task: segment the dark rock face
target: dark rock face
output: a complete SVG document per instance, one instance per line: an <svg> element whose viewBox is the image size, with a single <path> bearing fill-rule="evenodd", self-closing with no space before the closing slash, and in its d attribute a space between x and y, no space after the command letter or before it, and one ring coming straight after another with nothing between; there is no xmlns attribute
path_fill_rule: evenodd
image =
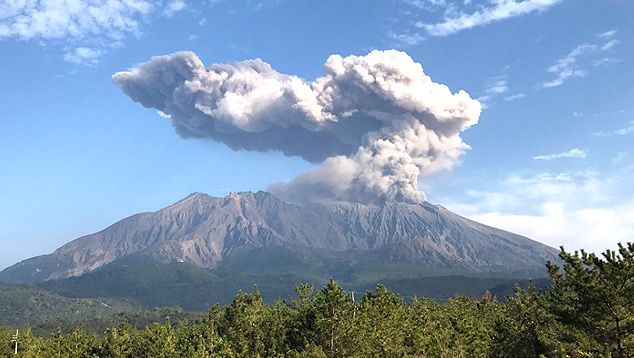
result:
<svg viewBox="0 0 634 358"><path fill-rule="evenodd" d="M130 254L144 252L160 262L187 261L204 268L219 268L226 262L232 262L232 268L248 265L254 252L259 254L282 249L289 255L297 255L297 262L315 262L323 259L370 263L404 263L470 272L532 272L543 268L546 260L557 260L557 250L524 237L477 223L457 215L440 206L424 203L419 205L399 203L388 203L381 205L367 205L345 202L335 202L302 207L288 204L265 192L232 193L224 198L195 193L172 205L155 212L137 214L120 221L100 232L81 237L59 248L51 254L28 259L0 272L0 280L17 283L45 281L83 275Z"/></svg>

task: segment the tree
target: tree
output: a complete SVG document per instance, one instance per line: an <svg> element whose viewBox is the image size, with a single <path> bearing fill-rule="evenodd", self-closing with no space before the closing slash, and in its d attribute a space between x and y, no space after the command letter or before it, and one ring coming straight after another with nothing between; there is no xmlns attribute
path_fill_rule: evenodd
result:
<svg viewBox="0 0 634 358"><path fill-rule="evenodd" d="M133 329L128 322L124 322L117 328L113 328L107 330L103 339L103 356L115 358L121 358L132 357L132 346L133 340L132 333Z"/></svg>
<svg viewBox="0 0 634 358"><path fill-rule="evenodd" d="M376 292L368 291L361 301L361 314L360 321L363 357L403 357L407 352L406 340L412 329L410 316L406 306L401 298L393 293L384 286L378 285Z"/></svg>
<svg viewBox="0 0 634 358"><path fill-rule="evenodd" d="M413 353L419 356L444 358L455 357L488 357L490 352L491 339L494 316L498 305L488 298L479 301L469 297L457 296L442 304L428 299L414 299L413 306L414 317L413 322L415 330L412 337Z"/></svg>
<svg viewBox="0 0 634 358"><path fill-rule="evenodd" d="M15 333L15 330L9 327L0 327L0 356L9 357L14 352L13 347L12 338Z"/></svg>
<svg viewBox="0 0 634 358"><path fill-rule="evenodd" d="M200 358L225 357L227 352L225 343L218 333L218 324L219 318L222 314L218 305L209 310L209 315L199 323L185 323L179 327L177 334L177 346L180 357L191 358Z"/></svg>
<svg viewBox="0 0 634 358"><path fill-rule="evenodd" d="M560 273L560 267L549 262L547 266L552 280L552 287L545 300L548 310L556 316L557 320L569 328L568 335L560 338L564 341L573 341L584 343L577 349L582 353L611 356L619 358L634 358L634 242L626 245L619 244L618 251L607 250L601 257L582 251L573 254L567 253L562 246L560 256L563 262L564 273Z"/></svg>
<svg viewBox="0 0 634 358"><path fill-rule="evenodd" d="M499 304L493 323L491 357L502 358L529 358L545 356L557 356L558 352L562 353L566 350L561 348L558 339L565 327L554 319L554 315L547 311L543 303L543 296L545 291L537 291L532 281L526 290L521 289L517 284L514 289L515 296L506 298L503 304Z"/></svg>
<svg viewBox="0 0 634 358"><path fill-rule="evenodd" d="M322 348L327 357L348 357L353 356L359 349L357 329L356 305L347 293L331 279L327 286L314 295L313 305L311 315L314 319L315 339L315 343Z"/></svg>
<svg viewBox="0 0 634 358"><path fill-rule="evenodd" d="M223 321L220 327L220 333L227 342L235 357L283 357L287 346L286 341L286 316L285 309L279 302L272 306L264 306L262 298L256 286L253 294L247 294L240 291L236 296L231 304L225 308Z"/></svg>
<svg viewBox="0 0 634 358"><path fill-rule="evenodd" d="M291 297L287 303L289 310L289 315L287 335L289 346L291 349L298 352L308 348L311 343L313 344L316 340L315 336L316 332L315 321L314 296L314 285L302 284L300 286L296 286L295 290L297 294L297 298Z"/></svg>

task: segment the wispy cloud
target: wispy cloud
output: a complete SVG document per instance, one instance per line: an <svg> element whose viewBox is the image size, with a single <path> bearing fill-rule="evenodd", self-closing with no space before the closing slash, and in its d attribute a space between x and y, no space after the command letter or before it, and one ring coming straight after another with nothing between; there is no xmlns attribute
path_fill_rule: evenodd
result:
<svg viewBox="0 0 634 358"><path fill-rule="evenodd" d="M136 33L139 29L141 17L151 12L154 6L152 2L141 0L120 0L100 1L96 0L80 1L68 1L43 0L39 1L7 1L0 9L0 38L15 38L24 40L37 39L55 39L74 38L81 39L92 36L106 36L113 39L121 39L126 33Z"/></svg>
<svg viewBox="0 0 634 358"><path fill-rule="evenodd" d="M415 45L423 41L424 37L418 33L414 32L414 33L410 32L396 33L392 31L388 32L388 37L394 42L395 46L401 47L404 46L410 46Z"/></svg>
<svg viewBox="0 0 634 358"><path fill-rule="evenodd" d="M496 97L509 91L508 83L505 76L497 76L490 79L486 88L481 95L476 98L482 104L483 108L488 108L492 99Z"/></svg>
<svg viewBox="0 0 634 358"><path fill-rule="evenodd" d="M618 63L623 61L623 59L619 58L607 57L603 57L605 58L602 58L593 62L593 66L595 67L599 67L611 64Z"/></svg>
<svg viewBox="0 0 634 358"><path fill-rule="evenodd" d="M612 131L608 132L594 132L593 135L602 137L606 137L619 136L626 135L632 133L634 133L634 121L630 121L629 126Z"/></svg>
<svg viewBox="0 0 634 358"><path fill-rule="evenodd" d="M601 51L606 51L610 49L619 44L620 44L620 41L616 39L612 39L601 46Z"/></svg>
<svg viewBox="0 0 634 358"><path fill-rule="evenodd" d="M514 101L523 98L524 98L527 96L523 93L520 93L516 94L504 97L503 99L506 101Z"/></svg>
<svg viewBox="0 0 634 358"><path fill-rule="evenodd" d="M163 13L169 17L170 17L179 12L187 8L189 6L188 5L185 1L181 0L171 0L166 6L163 11Z"/></svg>
<svg viewBox="0 0 634 358"><path fill-rule="evenodd" d="M445 7L449 4L447 0L403 0L403 2L409 5L425 10L433 10L435 6L436 7Z"/></svg>
<svg viewBox="0 0 634 358"><path fill-rule="evenodd" d="M589 44L585 44L578 46L574 49L566 56L556 61L554 65L551 66L546 70L550 73L556 74L556 78L553 79L542 84L542 88L547 88L556 87L562 85L564 82L573 77L583 77L587 75L587 71L578 67L578 62L579 58L585 55L596 51L597 46Z"/></svg>
<svg viewBox="0 0 634 358"><path fill-rule="evenodd" d="M166 3L146 0L90 0L74 1L40 0L38 1L4 1L0 7L0 41L5 40L50 42L63 48L63 59L70 63L93 66L99 63L99 57L111 50L122 45L127 37L140 35L144 24L152 17L170 16L186 8L188 4L183 0L173 0Z"/></svg>
<svg viewBox="0 0 634 358"><path fill-rule="evenodd" d="M421 8L427 4L444 6L447 7L452 6L449 11L445 10L446 17L443 21L436 23L417 22L416 26L422 29L431 36L445 36L476 27L485 26L489 24L507 19L524 15L534 12L542 12L563 1L561 0L497 0L492 2L495 6L485 7L471 13L466 13L454 10L455 4L444 1L419 1L409 0L409 4L418 4Z"/></svg>
<svg viewBox="0 0 634 358"><path fill-rule="evenodd" d="M78 47L73 50L64 54L63 59L67 62L84 65L91 66L97 65L102 52L101 50L87 47Z"/></svg>
<svg viewBox="0 0 634 358"><path fill-rule="evenodd" d="M504 74L492 77L487 80L487 84L484 90L480 92L476 99L481 103L483 108L489 108L495 100L501 96L510 92L510 88L507 74ZM507 95L501 98L505 101L512 101L526 97L525 93L515 93L517 94ZM509 66L506 66L503 71L505 73Z"/></svg>
<svg viewBox="0 0 634 358"><path fill-rule="evenodd" d="M548 161L556 159L565 158L585 158L586 156L586 152L577 148L574 148L569 151L565 152L555 153L544 155L539 155L532 158L532 159L537 160L543 160Z"/></svg>
<svg viewBox="0 0 634 358"><path fill-rule="evenodd" d="M555 78L541 83L538 87L545 88L550 88L560 86L570 79L577 77L584 77L589 73L587 69L591 64L595 67L601 66L612 63L619 62L621 60L613 57L604 57L597 60L596 57L610 51L621 42L613 37L617 30L612 30L597 35L604 43L585 43L576 47L569 53L565 56L559 59L552 65L547 68L547 72L555 75Z"/></svg>
<svg viewBox="0 0 634 358"><path fill-rule="evenodd" d="M600 38L607 39L613 37L617 32L616 28L612 30L610 30L596 34L596 36Z"/></svg>

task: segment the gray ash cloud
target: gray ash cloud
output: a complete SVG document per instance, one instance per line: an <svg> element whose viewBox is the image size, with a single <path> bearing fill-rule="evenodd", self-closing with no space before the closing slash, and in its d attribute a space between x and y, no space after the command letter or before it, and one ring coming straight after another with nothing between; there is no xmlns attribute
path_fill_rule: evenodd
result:
<svg viewBox="0 0 634 358"><path fill-rule="evenodd" d="M331 200L345 200L365 203L386 201L423 202L426 195L418 189L418 179L437 171L451 168L468 147L459 136L461 132L477 123L481 110L480 104L463 91L452 93L447 86L434 82L425 74L421 65L415 62L403 51L372 51L364 56L330 56L324 66L326 74L311 82L275 71L270 65L259 59L229 64L213 64L207 68L193 52L182 52L156 57L128 71L115 73L113 79L131 99L148 108L154 108L170 119L178 135L184 138L208 138L225 144L235 150L264 151L278 151L287 156L297 156L321 166L300 175L288 182L272 184L269 189L285 200L302 204Z"/></svg>

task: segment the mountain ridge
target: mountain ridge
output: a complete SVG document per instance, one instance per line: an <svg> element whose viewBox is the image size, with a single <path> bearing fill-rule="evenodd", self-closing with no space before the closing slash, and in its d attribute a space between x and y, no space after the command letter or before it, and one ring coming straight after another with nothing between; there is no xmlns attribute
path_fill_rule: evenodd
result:
<svg viewBox="0 0 634 358"><path fill-rule="evenodd" d="M541 269L547 260L557 260L557 250L524 237L481 224L455 214L443 207L426 202L420 204L390 203L368 205L348 202L327 202L303 207L284 202L266 191L233 193L223 197L215 197L202 193L193 193L173 204L153 212L135 214L119 221L98 232L80 237L60 247L50 254L27 259L0 272L0 280L15 283L31 283L80 276L131 254L151 249L165 263L175 260L190 262L200 267L214 269L221 267L224 263L233 261L234 267L249 266L249 252L284 248L291 255L305 257L304 262L322 266L324 261L343 262L349 265L370 262L406 263L415 265L475 272L505 272L509 271L529 273ZM240 257L248 257L242 262L235 259Z"/></svg>

